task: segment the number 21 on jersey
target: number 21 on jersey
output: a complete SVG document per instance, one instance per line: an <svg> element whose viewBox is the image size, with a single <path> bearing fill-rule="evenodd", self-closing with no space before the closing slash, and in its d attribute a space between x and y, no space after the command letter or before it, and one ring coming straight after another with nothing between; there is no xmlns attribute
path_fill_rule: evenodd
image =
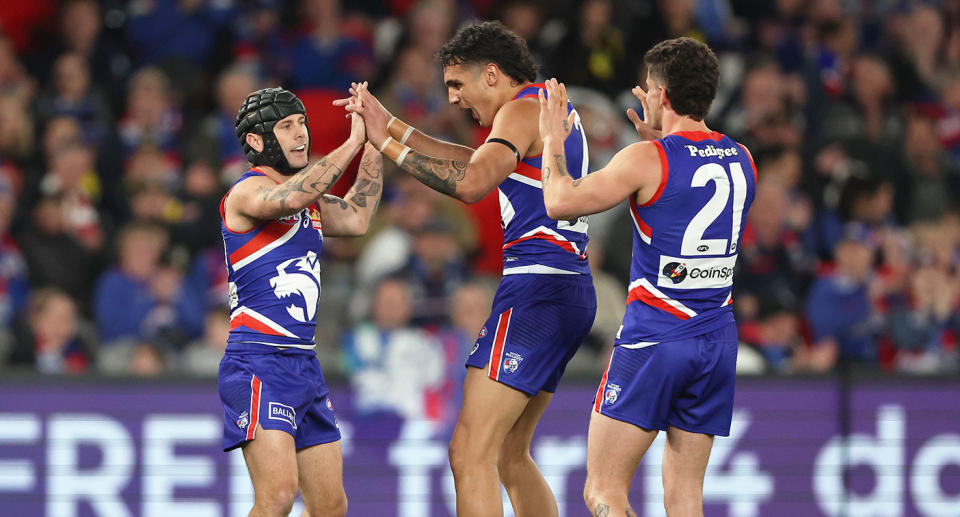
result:
<svg viewBox="0 0 960 517"><path fill-rule="evenodd" d="M717 163L710 163L700 166L692 176L691 187L698 188L707 186L712 181L715 185L716 189L713 195L691 220L684 232L681 245L681 256L728 255L737 253L742 215L747 193L747 185L742 166L737 162L731 162L729 166L729 173L724 165ZM730 238L703 239L704 232L721 216L729 201L732 188L733 198Z"/></svg>

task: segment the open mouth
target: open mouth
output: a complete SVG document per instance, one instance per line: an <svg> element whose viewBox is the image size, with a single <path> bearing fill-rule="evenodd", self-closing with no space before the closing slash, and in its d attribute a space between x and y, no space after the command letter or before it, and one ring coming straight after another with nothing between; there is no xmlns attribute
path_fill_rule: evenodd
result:
<svg viewBox="0 0 960 517"><path fill-rule="evenodd" d="M293 148L289 151L294 155L305 155L306 153L306 145L304 144L301 144L301 145Z"/></svg>

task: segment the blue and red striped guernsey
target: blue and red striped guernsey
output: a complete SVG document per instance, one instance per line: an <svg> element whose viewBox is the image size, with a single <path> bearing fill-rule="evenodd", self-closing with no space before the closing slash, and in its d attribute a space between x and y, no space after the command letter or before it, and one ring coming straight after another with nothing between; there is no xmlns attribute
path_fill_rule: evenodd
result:
<svg viewBox="0 0 960 517"><path fill-rule="evenodd" d="M225 194L220 206L221 224L228 273L231 320L228 349L239 351L248 344L311 349L315 347L315 313L320 293L320 257L323 241L320 208L318 203L293 215L269 221L247 232L234 232L227 227L224 215ZM240 177L234 185L252 176L266 176L255 167Z"/></svg>
<svg viewBox="0 0 960 517"><path fill-rule="evenodd" d="M615 344L622 346L641 347L669 339L680 339L710 331L732 321L731 294L734 270L747 213L755 195L756 171L749 153L744 146L717 132L677 132L652 142L657 146L661 165L661 184L651 199L641 205L633 195L628 201L634 228L633 255L626 313Z"/></svg>
<svg viewBox="0 0 960 517"><path fill-rule="evenodd" d="M586 251L588 241L586 216L570 221L556 221L547 216L544 204L541 177L542 155L523 158L510 175L498 187L502 226L504 231L503 255L504 259L503 275L527 273L550 274L586 274L590 272ZM572 132L564 142L568 171L577 180L588 174L588 163L589 159L586 138L577 114ZM537 98L539 89L544 88L542 82L524 87L514 98ZM567 113L574 110L573 105L568 102Z"/></svg>

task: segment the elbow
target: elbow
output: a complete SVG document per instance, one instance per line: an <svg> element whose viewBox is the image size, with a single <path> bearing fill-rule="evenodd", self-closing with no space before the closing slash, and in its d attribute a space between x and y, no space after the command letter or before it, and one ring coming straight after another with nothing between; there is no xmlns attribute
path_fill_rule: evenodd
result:
<svg viewBox="0 0 960 517"><path fill-rule="evenodd" d="M569 213L562 204L556 199L545 197L544 200L547 216L555 220L562 220L569 219Z"/></svg>
<svg viewBox="0 0 960 517"><path fill-rule="evenodd" d="M465 203L469 204L473 204L478 202L485 198L487 193L474 187L467 186L463 186L456 190L455 197Z"/></svg>

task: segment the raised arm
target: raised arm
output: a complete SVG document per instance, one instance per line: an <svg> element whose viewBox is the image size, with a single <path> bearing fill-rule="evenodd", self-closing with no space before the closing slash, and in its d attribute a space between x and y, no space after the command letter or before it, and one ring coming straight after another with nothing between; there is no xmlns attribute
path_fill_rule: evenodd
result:
<svg viewBox="0 0 960 517"><path fill-rule="evenodd" d="M659 186L661 179L660 157L654 143L646 142L633 144L619 151L605 167L575 181L568 172L563 143L572 128L573 114L566 113L567 97L564 85L553 79L546 82L547 96L541 91L539 95L540 105L539 127L544 146L543 155L542 179L545 207L549 217L559 220L566 220L607 210L635 193L641 202L650 198Z"/></svg>
<svg viewBox="0 0 960 517"><path fill-rule="evenodd" d="M385 156L391 159L403 170L434 190L469 203L480 201L515 169L519 156L524 155L539 139L536 124L538 107L536 101L517 100L505 104L498 112L493 122L490 137L510 142L517 148L516 152L503 144L489 141L470 153L466 160L458 158L443 158L430 155L405 145L391 136L384 126L376 127L375 122L368 123L368 136L371 142L378 147ZM364 114L366 122L367 110L366 105L352 108Z"/></svg>
<svg viewBox="0 0 960 517"><path fill-rule="evenodd" d="M366 233L381 198L383 187L383 164L381 154L369 141L365 146L354 185L342 199L329 194L324 194L321 201L323 229L324 235L335 236L358 236Z"/></svg>
<svg viewBox="0 0 960 517"><path fill-rule="evenodd" d="M346 167L359 151L365 140L365 131L362 117L351 115L351 134L343 144L316 162L278 184L267 178L251 178L236 185L228 195L225 206L228 218L234 214L249 220L270 220L296 213L318 201L321 197L340 177Z"/></svg>
<svg viewBox="0 0 960 517"><path fill-rule="evenodd" d="M361 98L364 108L364 120L366 125L381 132L385 131L395 140L423 154L437 158L468 162L474 150L473 148L437 139L425 134L392 115L369 90L354 83L350 90L352 96ZM334 101L335 105L346 106L350 99L346 98Z"/></svg>

